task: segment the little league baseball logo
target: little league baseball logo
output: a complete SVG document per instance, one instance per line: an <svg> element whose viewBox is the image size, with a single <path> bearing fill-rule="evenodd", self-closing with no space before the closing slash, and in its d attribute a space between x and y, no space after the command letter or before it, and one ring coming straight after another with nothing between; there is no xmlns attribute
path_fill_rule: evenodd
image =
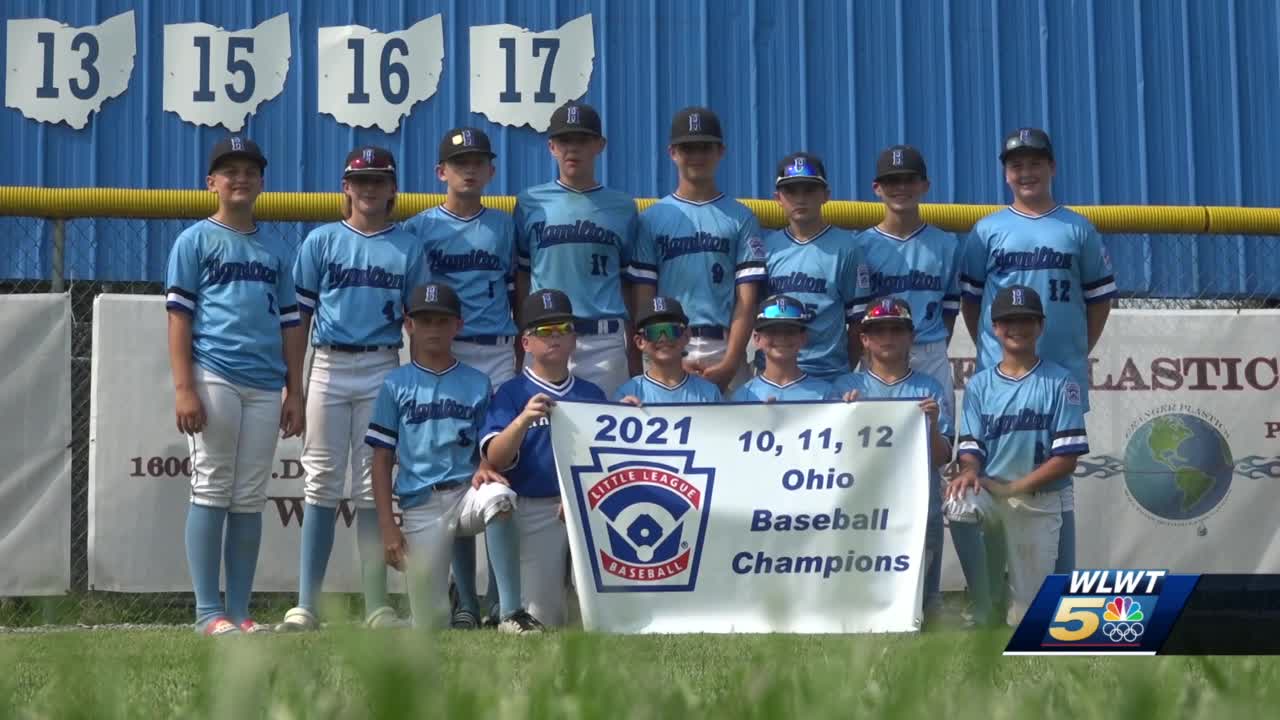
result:
<svg viewBox="0 0 1280 720"><path fill-rule="evenodd" d="M598 593L694 591L706 531L715 469L694 467L694 451L667 451L621 448L591 448L592 464L570 467L572 484Z"/></svg>

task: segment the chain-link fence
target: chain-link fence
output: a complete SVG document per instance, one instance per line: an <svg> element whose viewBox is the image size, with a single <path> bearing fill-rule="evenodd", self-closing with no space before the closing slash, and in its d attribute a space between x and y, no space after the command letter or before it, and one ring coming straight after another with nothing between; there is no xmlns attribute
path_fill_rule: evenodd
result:
<svg viewBox="0 0 1280 720"><path fill-rule="evenodd" d="M88 557L91 370L94 299L102 293L162 294L166 260L174 239L192 221L89 218L61 220L14 217L0 219L0 238L5 238L0 257L0 295L27 293L68 293L73 321L71 342L72 426L71 586L68 595L48 598L0 598L0 627L47 624L186 623L193 617L194 600L190 593L125 594L96 591L89 587ZM1104 238L1117 258L1117 273L1122 297L1117 307L1172 310L1280 308L1280 291L1256 290L1280 275L1280 236L1222 236L1223 241L1237 245L1243 239L1250 247L1217 271L1203 251L1204 243L1218 240L1210 236L1175 235L1153 236L1108 235ZM1158 253L1164 266L1184 269L1207 279L1199 293L1165 292L1150 282L1152 262L1141 268L1129 266L1135 258L1149 260ZM260 222L260 232L282 238L295 250L314 224L291 222ZM280 617L291 603L293 595L257 593L254 601L264 619ZM349 600L353 614L359 606L354 596ZM1213 276L1230 275L1229 282Z"/></svg>

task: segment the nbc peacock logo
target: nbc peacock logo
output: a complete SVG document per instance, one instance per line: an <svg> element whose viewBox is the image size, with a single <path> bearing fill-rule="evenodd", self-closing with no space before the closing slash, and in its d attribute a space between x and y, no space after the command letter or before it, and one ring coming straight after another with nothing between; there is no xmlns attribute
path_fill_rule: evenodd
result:
<svg viewBox="0 0 1280 720"><path fill-rule="evenodd" d="M1140 638L1146 630L1142 622L1145 618L1141 603L1128 596L1115 596L1106 604L1103 616L1104 624L1101 631L1112 642L1134 643Z"/></svg>

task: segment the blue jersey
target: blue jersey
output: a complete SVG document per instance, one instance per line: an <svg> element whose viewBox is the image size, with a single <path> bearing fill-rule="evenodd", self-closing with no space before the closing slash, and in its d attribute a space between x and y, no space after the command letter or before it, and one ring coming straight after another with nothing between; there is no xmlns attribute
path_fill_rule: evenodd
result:
<svg viewBox="0 0 1280 720"><path fill-rule="evenodd" d="M404 228L422 240L426 267L431 279L449 285L459 295L462 305L463 325L462 336L515 336L517 332L512 316L511 296L515 288L515 232L511 215L487 208L468 218L458 217L440 205L414 216L404 223Z"/></svg>
<svg viewBox="0 0 1280 720"><path fill-rule="evenodd" d="M443 483L469 482L476 468L478 442L492 387L487 376L473 368L455 361L447 370L437 372L412 362L389 373L383 381L365 437L367 445L395 450L398 466L393 488L403 510L427 503L434 486Z"/></svg>
<svg viewBox="0 0 1280 720"><path fill-rule="evenodd" d="M413 288L426 282L420 241L413 235L394 225L375 233L365 234L353 228L344 221L321 226L309 233L300 247L293 271L299 303L303 311L314 314L313 345L318 347L332 344L399 347L402 343L402 321L409 294Z"/></svg>
<svg viewBox="0 0 1280 720"><path fill-rule="evenodd" d="M646 405L657 404L713 403L723 402L722 394L716 385L698 376L686 374L683 380L674 386L669 386L652 378L647 373L631 378L620 386L614 397L616 402L627 396L634 396Z"/></svg>
<svg viewBox="0 0 1280 720"><path fill-rule="evenodd" d="M761 375L755 376L737 389L730 398L734 402L766 402L770 397L780 402L837 400L841 398L828 381L804 374L797 379L784 385L775 384Z"/></svg>
<svg viewBox="0 0 1280 720"><path fill-rule="evenodd" d="M1112 268L1100 235L1087 219L1061 205L1042 216L1028 216L1009 207L979 220L965 244L961 284L966 299L982 304L976 369L992 368L1002 358L1002 349L992 330L989 309L1000 288L1025 284L1041 296L1046 317L1037 352L1044 358L1067 368L1081 386L1087 411L1089 379L1086 304L1108 301L1117 293Z"/></svg>
<svg viewBox="0 0 1280 720"><path fill-rule="evenodd" d="M587 402L608 402L604 392L596 385L571 375L560 385L551 383L535 375L530 368L524 368L523 373L500 385L492 400L485 420L482 447L514 421L523 411L530 398L543 392L554 400L573 400ZM499 468L518 495L530 497L559 497L560 491L551 443L549 421L544 419L527 430L514 463L510 468Z"/></svg>
<svg viewBox="0 0 1280 720"><path fill-rule="evenodd" d="M261 390L278 390L285 385L286 369L283 354L282 328L298 325L300 317L289 265L290 250L283 241L253 232L242 233L208 218L187 228L178 236L168 259L166 308L170 311L184 312L192 316L193 361L201 367L237 385Z"/></svg>
<svg viewBox="0 0 1280 720"><path fill-rule="evenodd" d="M1019 379L1013 379L1000 372L998 365L976 373L967 383L957 455L971 455L982 462L983 474L1006 483L1019 480L1051 457L1062 455L1081 455L1089 452L1084 418L1083 388L1063 366L1042 359L1031 372ZM1045 486L1045 490L1060 490L1072 483L1069 476Z"/></svg>
<svg viewBox="0 0 1280 720"><path fill-rule="evenodd" d="M587 319L627 318L621 283L625 273L629 282L638 280L631 267L633 261L637 215L634 199L627 194L600 186L584 191L572 189L557 180L527 189L517 196L514 217L517 236L517 254L519 269L530 274L530 293L549 288L561 290L569 297L576 317Z"/></svg>
<svg viewBox="0 0 1280 720"><path fill-rule="evenodd" d="M874 227L862 233L862 247L870 274L870 297L877 298L888 296L898 297L909 305L914 325L915 343L921 345L947 340L948 335L944 320L958 315L960 300L959 271L962 255L962 246L955 235L926 224L903 239Z"/></svg>
<svg viewBox="0 0 1280 720"><path fill-rule="evenodd" d="M829 226L805 242L795 239L787 229L770 233L765 239L767 257L768 295L784 293L805 304L812 316L808 326L808 340L798 356L801 369L821 378L830 379L850 371L846 323L865 312L870 293L868 269L857 236L846 230Z"/></svg>
<svg viewBox="0 0 1280 720"><path fill-rule="evenodd" d="M635 274L649 283L656 272L657 295L679 300L692 326L729 327L736 299L736 284L763 281L765 277L765 252L758 221L751 211L736 200L722 195L705 202L687 201L673 194L660 200L640 215L637 237Z"/></svg>

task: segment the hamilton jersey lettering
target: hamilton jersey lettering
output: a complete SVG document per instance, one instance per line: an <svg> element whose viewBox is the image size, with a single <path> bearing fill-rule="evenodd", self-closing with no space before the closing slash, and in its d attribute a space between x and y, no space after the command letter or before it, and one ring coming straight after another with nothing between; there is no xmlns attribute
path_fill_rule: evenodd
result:
<svg viewBox="0 0 1280 720"><path fill-rule="evenodd" d="M617 247L621 245L621 239L618 234L589 221L581 220L569 225L548 225L542 222L534 223L531 227L532 233L538 237L537 244L539 248L546 248L561 244L580 243L607 245Z"/></svg>
<svg viewBox="0 0 1280 720"><path fill-rule="evenodd" d="M898 293L908 291L942 291L943 287L942 277L912 270L908 275L892 275L873 271L870 277L873 296L878 297L885 294Z"/></svg>
<svg viewBox="0 0 1280 720"><path fill-rule="evenodd" d="M1039 413L1026 407L1019 412L997 416L989 415L981 415L988 438L995 438L1013 431L1036 431L1045 430L1051 427L1052 415L1044 413Z"/></svg>
<svg viewBox="0 0 1280 720"><path fill-rule="evenodd" d="M770 294L791 293L828 293L828 282L826 278L813 277L800 272L793 272L788 275L780 277L769 276L768 285Z"/></svg>
<svg viewBox="0 0 1280 720"><path fill-rule="evenodd" d="M339 263L329 263L327 275L327 288L334 289L356 287L366 287L399 290L404 290L405 275L391 272L384 268L375 266L371 266L364 268L348 268Z"/></svg>
<svg viewBox="0 0 1280 720"><path fill-rule="evenodd" d="M669 260L684 255L703 252L730 253L730 238L717 237L706 232L699 232L691 236L675 237L663 235L658 236L655 240L661 260Z"/></svg>
<svg viewBox="0 0 1280 720"><path fill-rule="evenodd" d="M874 226L860 235L870 271L871 297L894 296L910 306L914 327L914 341L917 346L946 341L948 337L946 321L958 315L960 302L959 270L962 259L961 246L957 236L925 223L905 237L894 235Z"/></svg>
<svg viewBox="0 0 1280 720"><path fill-rule="evenodd" d="M505 271L507 263L496 255L481 249L471 250L465 253L449 254L437 249L432 249L427 256L428 268L433 273L441 273L479 271Z"/></svg>
<svg viewBox="0 0 1280 720"><path fill-rule="evenodd" d="M449 419L473 420L476 415L476 406L460 403L450 399L446 399L425 403L406 402L404 409L404 421L408 424L420 424L430 420Z"/></svg>
<svg viewBox="0 0 1280 720"><path fill-rule="evenodd" d="M207 279L208 285L219 285L234 282L258 282L274 285L277 281L277 270L256 261L246 262L223 262L218 256L205 259L204 268L208 275Z"/></svg>
<svg viewBox="0 0 1280 720"><path fill-rule="evenodd" d="M1030 251L1009 251L1001 249L997 249L992 252L992 261L994 273L1006 273L1017 270L1051 270L1055 269L1068 270L1072 268L1074 258L1072 254L1057 251L1052 248L1042 246Z"/></svg>

